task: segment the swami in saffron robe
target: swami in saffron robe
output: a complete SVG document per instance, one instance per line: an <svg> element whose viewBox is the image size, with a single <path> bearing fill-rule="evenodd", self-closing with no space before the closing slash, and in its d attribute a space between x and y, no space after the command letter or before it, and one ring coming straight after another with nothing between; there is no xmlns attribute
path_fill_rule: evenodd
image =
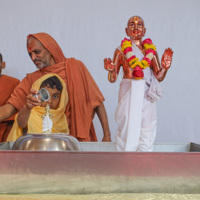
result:
<svg viewBox="0 0 200 200"><path fill-rule="evenodd" d="M10 97L15 88L19 83L20 81L17 79L6 75L2 75L0 78L0 96L1 94L0 101L0 106L3 106L7 101ZM15 114L8 119L5 120L0 123L0 142L5 142L10 131L12 127L14 120L14 118Z"/></svg>
<svg viewBox="0 0 200 200"><path fill-rule="evenodd" d="M22 109L26 101L26 96L28 95L32 85L36 80L46 74L51 73L56 73L65 81L69 98L69 101L66 107L65 114L66 114L70 132L71 135L75 137L80 141L97 141L96 135L92 121L94 116L94 108L103 103L104 98L97 85L91 76L87 69L82 62L73 58L65 58L65 57L61 49L55 40L49 35L45 33L36 33L38 34L29 35L28 38L32 36L38 39L51 54L55 60L56 64L51 66L45 67L41 69L29 74L23 79L14 92L8 102L14 106L18 110Z"/></svg>

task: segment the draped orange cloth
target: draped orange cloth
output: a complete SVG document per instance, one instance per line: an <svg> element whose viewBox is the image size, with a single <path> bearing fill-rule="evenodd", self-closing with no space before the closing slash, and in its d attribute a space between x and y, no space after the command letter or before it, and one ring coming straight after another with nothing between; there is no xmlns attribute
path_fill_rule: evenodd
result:
<svg viewBox="0 0 200 200"><path fill-rule="evenodd" d="M17 79L6 75L2 75L0 78L0 106L3 106L7 101L10 97L15 88L19 83L20 81ZM0 142L5 142L10 131L12 127L14 120L14 118L15 114L8 119L5 120L0 123Z"/></svg>
<svg viewBox="0 0 200 200"><path fill-rule="evenodd" d="M94 116L94 108L103 103L104 98L98 87L85 66L82 62L73 58L65 58L65 57L61 49L55 40L49 35L45 33L38 33L27 36L28 38L32 36L38 39L51 54L53 57L56 63L55 65L46 67L29 74L23 79L14 92L8 102L13 105L16 109L20 110L24 105L26 101L26 97L28 94L33 83L39 78L45 74L52 73L56 73L64 80L66 84L69 97L69 101L65 111L71 135L75 137L80 141L97 141L95 132L92 121Z"/></svg>

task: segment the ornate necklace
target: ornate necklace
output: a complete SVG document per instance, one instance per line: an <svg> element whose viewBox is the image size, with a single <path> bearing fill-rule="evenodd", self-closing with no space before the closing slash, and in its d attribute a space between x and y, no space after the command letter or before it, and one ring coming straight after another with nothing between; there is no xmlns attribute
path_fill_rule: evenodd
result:
<svg viewBox="0 0 200 200"><path fill-rule="evenodd" d="M150 66L151 64L151 60L152 60L154 55L155 55L156 48L154 44L153 46L152 40L150 38L146 39L142 42L143 47L145 50L145 55L142 60L143 61L139 61L139 57L138 59L135 55L133 55L132 47L132 43L129 39L125 38L124 39L121 43L121 50L122 52L125 56L131 68L133 68L133 74L132 72L133 79L143 79L144 76L143 69Z"/></svg>

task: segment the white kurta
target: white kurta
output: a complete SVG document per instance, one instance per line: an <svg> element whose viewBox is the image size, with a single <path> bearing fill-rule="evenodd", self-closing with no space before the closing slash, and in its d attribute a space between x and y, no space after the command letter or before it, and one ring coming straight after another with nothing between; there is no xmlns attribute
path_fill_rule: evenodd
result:
<svg viewBox="0 0 200 200"><path fill-rule="evenodd" d="M144 79L137 80L131 79L123 79L120 85L118 104L116 111L115 117L118 124L117 137L116 143L118 151L152 151L154 142L155 141L157 116L156 111L156 106L155 102L161 97L162 91L160 84L155 77L152 72L150 68L143 69L144 75ZM133 50L133 54L141 60L142 60L144 56L138 48L138 47L133 44L132 46Z"/></svg>

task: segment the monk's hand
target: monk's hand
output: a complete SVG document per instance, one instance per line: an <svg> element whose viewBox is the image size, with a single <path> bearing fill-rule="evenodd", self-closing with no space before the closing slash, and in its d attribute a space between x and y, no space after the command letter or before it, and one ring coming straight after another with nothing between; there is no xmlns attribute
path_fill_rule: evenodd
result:
<svg viewBox="0 0 200 200"><path fill-rule="evenodd" d="M161 64L165 69L169 69L171 65L172 61L173 52L171 48L167 48L166 50L165 48L165 51L163 55L161 60Z"/></svg>
<svg viewBox="0 0 200 200"><path fill-rule="evenodd" d="M115 71L115 67L110 58L105 58L104 61L104 67L107 71L111 72Z"/></svg>
<svg viewBox="0 0 200 200"><path fill-rule="evenodd" d="M105 136L105 134L102 140L102 142L111 142L111 138L110 135Z"/></svg>
<svg viewBox="0 0 200 200"><path fill-rule="evenodd" d="M36 106L40 106L41 103L40 100L37 95L38 93L38 91L36 91L33 89L31 89L29 95L27 96L26 105L25 103L25 108L30 109L34 108Z"/></svg>

